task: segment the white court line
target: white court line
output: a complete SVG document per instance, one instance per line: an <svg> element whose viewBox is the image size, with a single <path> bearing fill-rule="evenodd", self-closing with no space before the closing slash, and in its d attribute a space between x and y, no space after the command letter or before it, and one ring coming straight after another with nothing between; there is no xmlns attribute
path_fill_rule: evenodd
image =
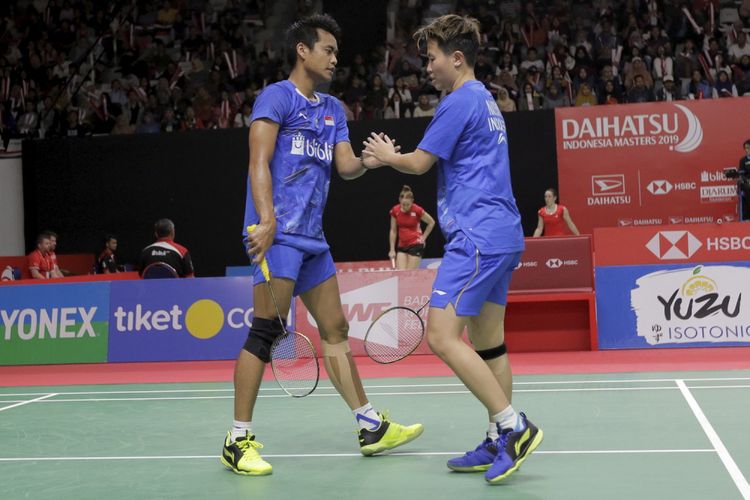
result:
<svg viewBox="0 0 750 500"><path fill-rule="evenodd" d="M38 402L57 395L57 393L48 393L46 395L29 400L25 401L17 402L11 405L3 407L0 407L0 411L4 411L10 409L32 403Z"/></svg>
<svg viewBox="0 0 750 500"><path fill-rule="evenodd" d="M96 391L64 392L56 393L61 396L128 394L170 394L193 393L233 392L233 389L205 389L201 390L164 390L120 391ZM513 393L542 392L613 391L644 390L677 390L673 385L668 386L646 387L623 387L573 388L525 389L516 389ZM365 386L365 389L382 388L409 388L432 387L465 387L462 383L455 384L398 385L386 386ZM372 395L425 394L441 394L464 393L469 391L427 391L383 393L371 393ZM327 394L316 393L321 389L335 389L326 385L325 387L318 387L312 396L324 397L337 395L337 393ZM37 393L28 393L6 394L0 393L0 397L14 397L39 395ZM261 394L259 398L287 397L287 394L271 394L267 395ZM196 397L193 399L223 399L223 395L216 397ZM674 378L667 381L673 383ZM274 389L274 391L282 391L280 389ZM0 399L0 404L4 402Z"/></svg>
<svg viewBox="0 0 750 500"><path fill-rule="evenodd" d="M0 457L0 462L56 461L95 461L118 460L150 460L217 459L219 455L189 455L167 456L89 456L67 457ZM534 455L597 455L620 454L667 454L690 453L716 453L715 449L673 449L651 450L644 449L642 450L571 450L549 451L535 451ZM361 453L321 453L319 454L264 454L263 458L328 458L351 457L362 457ZM450 456L461 455L466 452L395 452L388 455L395 456Z"/></svg>
<svg viewBox="0 0 750 500"><path fill-rule="evenodd" d="M162 394L232 392L233 388L217 388L215 389L169 389L109 391L79 391L59 392L58 395L96 395L119 394ZM674 383L675 378L663 378L661 379L631 379L548 381L514 381L514 386L521 385L548 385L599 384L610 383L614 384L637 383ZM464 387L463 383L429 383L421 384L364 385L365 389L442 387ZM750 381L750 377L729 377L727 378L689 378L681 379L687 382L738 381ZM0 397L20 397L44 395L48 393L0 393ZM277 392L282 390L278 387L259 388L261 392ZM322 385L315 390L333 390L334 386Z"/></svg>
<svg viewBox="0 0 750 500"><path fill-rule="evenodd" d="M47 399L38 402L43 403L90 402L116 402L139 401L172 401L233 399L233 394L223 396L185 396L163 397L130 397L108 398L81 398ZM674 391L678 389L673 386L667 387L623 387L601 388L575 388L553 389L520 389L513 393L584 392L633 391L667 390ZM391 392L369 392L367 396L416 396L433 395L470 394L469 390L458 390L456 391L413 391ZM314 393L305 397L339 397L339 393ZM290 398L285 394L267 394L258 396L258 398ZM71 395L76 393L67 393Z"/></svg>
<svg viewBox="0 0 750 500"><path fill-rule="evenodd" d="M705 386L692 386L688 388L692 390L701 389L723 389L746 388L750 388L750 385L718 385L714 386L709 385Z"/></svg>
<svg viewBox="0 0 750 500"><path fill-rule="evenodd" d="M718 435L702 410L700 406L686 385L683 380L675 380L676 383L699 423L713 446L738 489L745 500L750 500L750 486Z"/></svg>
<svg viewBox="0 0 750 500"><path fill-rule="evenodd" d="M164 397L129 397L107 398L81 398L47 399L50 395L28 401L0 400L0 404L5 403L21 403L25 404L38 402L47 403L82 402L148 401L216 400L233 399L234 395L214 396L186 396ZM513 393L555 393L578 392L606 392L668 390L679 390L674 386L658 386L654 387L614 387L535 389L517 389ZM53 394L55 396L97 395L116 394L164 394L202 392L232 392L228 390L206 390L192 391L188 390L144 391L121 391L65 392ZM430 395L469 394L468 390L457 390L455 391L412 391L390 392L371 392L367 395L375 396ZM690 389L725 389L750 388L750 385L728 385L724 386L695 386ZM306 397L337 397L339 393L322 393L316 392ZM257 398L288 398L287 394L261 394ZM410 386L391 386L395 387L412 387ZM463 384L454 384L459 387Z"/></svg>

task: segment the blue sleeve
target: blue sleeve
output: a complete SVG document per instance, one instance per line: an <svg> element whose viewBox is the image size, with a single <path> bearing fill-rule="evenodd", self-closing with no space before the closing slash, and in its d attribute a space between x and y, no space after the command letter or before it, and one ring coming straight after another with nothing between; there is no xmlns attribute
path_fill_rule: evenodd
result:
<svg viewBox="0 0 750 500"><path fill-rule="evenodd" d="M439 106L422 139L417 148L430 153L446 161L452 157L455 147L472 114L468 108L457 99L446 99Z"/></svg>
<svg viewBox="0 0 750 500"><path fill-rule="evenodd" d="M290 97L284 88L279 85L271 85L264 90L257 98L253 106L251 122L260 119L268 119L280 125L288 113L291 102Z"/></svg>
<svg viewBox="0 0 750 500"><path fill-rule="evenodd" d="M343 104L337 99L335 99L335 109L334 114L336 131L334 145L343 142L350 142L349 133L346 117L343 108Z"/></svg>

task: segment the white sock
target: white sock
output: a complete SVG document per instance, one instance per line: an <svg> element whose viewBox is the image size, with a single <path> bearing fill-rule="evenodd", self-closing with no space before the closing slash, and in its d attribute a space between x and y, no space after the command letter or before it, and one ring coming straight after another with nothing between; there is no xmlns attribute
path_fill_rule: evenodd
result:
<svg viewBox="0 0 750 500"><path fill-rule="evenodd" d="M248 432L252 435L251 426L251 422L245 422L233 420L233 425L231 431L231 437L232 441L236 441L239 438L244 438Z"/></svg>
<svg viewBox="0 0 750 500"><path fill-rule="evenodd" d="M522 423L520 418L511 405L510 405L502 411L492 416L492 422L499 424L500 429L510 429L514 431L520 431Z"/></svg>
<svg viewBox="0 0 750 500"><path fill-rule="evenodd" d="M497 427L497 423L493 421L491 421L488 427L487 436L490 440L494 441L498 439L499 437L499 432Z"/></svg>
<svg viewBox="0 0 750 500"><path fill-rule="evenodd" d="M382 421L381 417L376 413L369 401L367 404L354 410L353 413L360 429L364 429L373 431L379 428Z"/></svg>

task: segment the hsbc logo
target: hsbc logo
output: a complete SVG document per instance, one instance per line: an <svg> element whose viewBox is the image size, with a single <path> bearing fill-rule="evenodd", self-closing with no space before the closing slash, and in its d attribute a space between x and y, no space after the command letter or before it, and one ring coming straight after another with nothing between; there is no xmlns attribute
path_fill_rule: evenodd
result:
<svg viewBox="0 0 750 500"><path fill-rule="evenodd" d="M678 260L690 258L697 250L701 248L702 244L691 232L682 230L683 231L661 231L654 235L646 244L646 248L654 254L659 260Z"/></svg>
<svg viewBox="0 0 750 500"><path fill-rule="evenodd" d="M672 190L672 185L669 181L665 180L655 180L648 183L647 190L651 193L655 195L664 195L668 193Z"/></svg>
<svg viewBox="0 0 750 500"><path fill-rule="evenodd" d="M667 180L653 180L648 184L646 189L653 195L665 195L672 191L684 191L697 189L697 184L694 182L681 182L674 184Z"/></svg>
<svg viewBox="0 0 750 500"><path fill-rule="evenodd" d="M592 187L592 196L598 196L621 195L625 194L625 179L623 174L617 174L613 175L596 175L591 177Z"/></svg>
<svg viewBox="0 0 750 500"><path fill-rule="evenodd" d="M556 269L560 268L564 266L578 266L579 262L578 259L572 259L564 260L557 258L551 258L546 261L545 265L551 269Z"/></svg>

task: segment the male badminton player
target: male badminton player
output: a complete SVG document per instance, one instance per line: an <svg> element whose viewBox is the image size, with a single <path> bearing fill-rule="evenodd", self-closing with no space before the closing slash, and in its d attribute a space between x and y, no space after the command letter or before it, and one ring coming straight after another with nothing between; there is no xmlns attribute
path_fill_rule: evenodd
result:
<svg viewBox="0 0 750 500"><path fill-rule="evenodd" d="M504 120L492 96L475 77L473 69L480 41L479 25L475 19L447 14L417 31L414 36L418 43L426 42L428 62L427 71L437 89L448 91L415 151L408 154L399 153L388 136L372 135L367 141L363 156L391 166L402 173L423 174L438 162L438 219L446 240L445 254L432 289L427 335L430 347L458 376L487 409L490 421L486 439L475 449L448 461L448 468L457 471L484 471L487 482L496 483L511 475L542 441L543 432L510 405L512 378L504 341L503 323L511 274L518 263L524 246L520 217L511 188L507 138ZM461 333L467 326L474 350L461 340Z"/></svg>
<svg viewBox="0 0 750 500"><path fill-rule="evenodd" d="M271 282L279 303L281 317L287 317L292 297L299 295L317 323L321 335L324 364L332 383L350 408L359 427L360 452L364 455L371 455L400 446L418 437L423 429L421 424L406 426L390 421L374 410L364 391L347 339L348 325L342 309L334 264L322 228L322 215L328 192L332 163L343 178L353 179L363 175L368 167L378 166L372 157L366 163L354 155L349 139L345 116L341 105L335 98L314 91L318 85L331 80L336 66L340 29L335 20L326 15L315 15L293 24L287 31L287 43L295 62L289 79L267 87L255 102L249 136L249 178L244 227L257 224L251 235L244 231L246 248L255 265L253 295L255 314L247 340L236 362L234 381L235 387L234 423L225 440L221 462L235 473L249 475L267 475L273 469L257 452L263 446L256 441L251 428L254 407L265 366L269 361L271 343L284 332L258 264L266 258L272 277ZM299 432L310 433L308 417L290 415L302 427Z"/></svg>

